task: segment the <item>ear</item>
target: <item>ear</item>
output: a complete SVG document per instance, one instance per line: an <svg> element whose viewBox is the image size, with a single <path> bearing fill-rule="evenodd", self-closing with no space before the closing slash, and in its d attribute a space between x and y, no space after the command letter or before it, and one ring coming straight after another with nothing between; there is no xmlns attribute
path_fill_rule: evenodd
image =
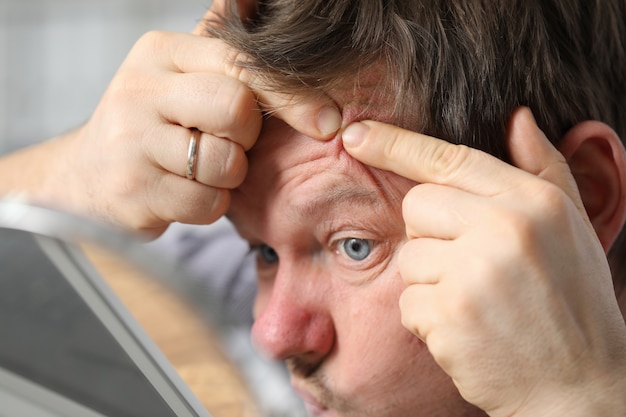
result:
<svg viewBox="0 0 626 417"><path fill-rule="evenodd" d="M585 121L574 126L567 132L560 142L559 149L566 159L578 186L584 206L596 232L606 252L610 249L623 227L626 220L626 153L623 145L615 131L605 124L597 121Z"/></svg>
<svg viewBox="0 0 626 417"><path fill-rule="evenodd" d="M214 20L216 16L225 14L230 3L229 0L214 0L211 6L200 23L196 27L193 32L195 35L201 35L205 33L206 20ZM258 0L237 0L237 6L242 22L255 16Z"/></svg>

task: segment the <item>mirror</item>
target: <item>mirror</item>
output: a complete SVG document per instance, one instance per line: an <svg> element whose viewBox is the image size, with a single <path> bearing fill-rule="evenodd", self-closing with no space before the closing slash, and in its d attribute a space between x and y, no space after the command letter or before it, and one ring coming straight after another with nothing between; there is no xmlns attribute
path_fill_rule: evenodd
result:
<svg viewBox="0 0 626 417"><path fill-rule="evenodd" d="M255 354L241 328L208 292L199 290L183 269L136 237L70 214L16 200L5 200L0 202L0 328L4 340L0 345L0 399L6 405L0 415L65 416L213 416L218 417L304 415L299 403L292 394L285 374L279 365L265 362ZM265 388L275 386L284 406L273 409L256 382L261 377ZM29 407L42 409L49 414L35 414Z"/></svg>

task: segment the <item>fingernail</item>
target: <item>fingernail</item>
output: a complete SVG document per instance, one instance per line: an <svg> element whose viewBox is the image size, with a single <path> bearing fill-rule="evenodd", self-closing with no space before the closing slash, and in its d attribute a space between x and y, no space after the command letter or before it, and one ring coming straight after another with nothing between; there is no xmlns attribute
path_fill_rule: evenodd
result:
<svg viewBox="0 0 626 417"><path fill-rule="evenodd" d="M363 141L366 135L368 134L369 128L365 123L356 122L349 125L345 129L342 134L342 139L343 143L349 147L356 147L360 145Z"/></svg>
<svg viewBox="0 0 626 417"><path fill-rule="evenodd" d="M526 106L518 107L519 111L522 111L526 113L527 117L530 121L535 122L534 114L530 108Z"/></svg>
<svg viewBox="0 0 626 417"><path fill-rule="evenodd" d="M320 132L324 135L329 135L336 132L340 129L342 122L342 117L339 111L335 107L327 106L321 109L318 116L318 128Z"/></svg>

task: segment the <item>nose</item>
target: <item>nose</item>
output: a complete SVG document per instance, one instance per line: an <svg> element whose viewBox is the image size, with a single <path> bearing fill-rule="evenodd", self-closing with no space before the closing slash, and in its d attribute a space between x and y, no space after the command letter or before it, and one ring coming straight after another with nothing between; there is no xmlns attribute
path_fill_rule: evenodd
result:
<svg viewBox="0 0 626 417"><path fill-rule="evenodd" d="M273 281L271 285L259 285L259 291L256 308L257 316L252 329L252 339L256 347L265 355L274 360L284 360L291 357L300 356L306 356L307 360L313 362L321 359L331 351L335 342L335 332L332 316L327 307L328 292L321 286L307 285L302 282L302 276L287 277L279 272Z"/></svg>

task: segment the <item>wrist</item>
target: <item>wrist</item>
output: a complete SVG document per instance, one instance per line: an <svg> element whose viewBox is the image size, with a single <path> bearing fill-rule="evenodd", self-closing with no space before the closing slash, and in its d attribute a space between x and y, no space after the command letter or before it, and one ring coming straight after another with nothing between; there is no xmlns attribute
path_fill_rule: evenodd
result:
<svg viewBox="0 0 626 417"><path fill-rule="evenodd" d="M6 173L3 187L0 187L1 194L10 194L20 195L36 203L77 211L76 184L75 186L77 172L73 172L70 164L74 150L74 139L75 131L24 149L8 157L0 166L0 173Z"/></svg>
<svg viewBox="0 0 626 417"><path fill-rule="evenodd" d="M545 390L541 398L528 402L527 406L515 413L510 417L621 417L626 416L626 377L619 375L616 379L602 378L586 381L575 387L570 387L560 392L552 392Z"/></svg>

